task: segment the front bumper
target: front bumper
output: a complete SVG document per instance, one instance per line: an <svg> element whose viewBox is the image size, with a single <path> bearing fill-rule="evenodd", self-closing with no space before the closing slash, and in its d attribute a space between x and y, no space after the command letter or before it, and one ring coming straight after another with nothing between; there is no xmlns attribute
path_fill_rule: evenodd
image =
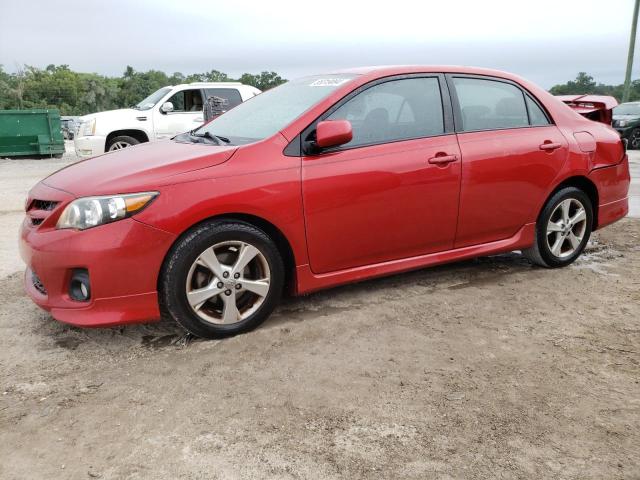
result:
<svg viewBox="0 0 640 480"><path fill-rule="evenodd" d="M160 318L157 300L157 281L162 262L166 253L175 239L174 235L144 224L131 218L82 231L55 229L55 221L70 199L61 201L41 225L34 226L27 217L22 224L20 235L20 253L27 266L25 277L25 290L35 303L52 314L55 319L78 326L99 327L144 322ZM72 271L79 268L87 269L91 285L91 299L86 302L75 301L68 295ZM36 199L54 190L39 184L31 194Z"/></svg>
<svg viewBox="0 0 640 480"><path fill-rule="evenodd" d="M106 136L94 135L92 136L76 136L74 139L74 143L76 154L80 157L89 157L103 154L105 152Z"/></svg>

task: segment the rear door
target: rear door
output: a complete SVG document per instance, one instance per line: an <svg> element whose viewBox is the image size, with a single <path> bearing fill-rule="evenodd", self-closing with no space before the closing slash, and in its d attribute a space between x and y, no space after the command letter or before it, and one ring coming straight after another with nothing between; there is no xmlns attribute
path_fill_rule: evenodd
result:
<svg viewBox="0 0 640 480"><path fill-rule="evenodd" d="M556 176L567 156L568 146L567 141L538 102L516 84L505 80L480 76L448 75L447 80L452 95L456 127L462 158L462 176L458 225L455 243L456 248L490 242L511 237L527 222L535 221L537 211L550 184Z"/></svg>
<svg viewBox="0 0 640 480"><path fill-rule="evenodd" d="M302 185L309 258L312 270L318 274L451 249L454 241L457 217L460 171L459 149L453 129L449 98L443 76L427 75L386 79L366 85L346 98L323 116L321 120L349 119L355 136L349 144L317 154L302 156ZM315 125L303 133L303 140L313 136Z"/></svg>

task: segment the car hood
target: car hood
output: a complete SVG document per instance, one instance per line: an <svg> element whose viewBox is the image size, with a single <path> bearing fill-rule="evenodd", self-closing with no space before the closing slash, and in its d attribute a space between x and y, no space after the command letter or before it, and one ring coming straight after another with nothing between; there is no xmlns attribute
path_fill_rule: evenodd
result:
<svg viewBox="0 0 640 480"><path fill-rule="evenodd" d="M105 154L75 163L60 170L43 180L44 185L68 192L75 196L85 196L135 192L153 189L160 185L180 182L180 174L220 164L231 158L238 146L219 146L204 144L181 143L169 140L150 143L146 143Z"/></svg>
<svg viewBox="0 0 640 480"><path fill-rule="evenodd" d="M119 109L103 111L95 113L89 114L79 117L79 121L85 121L90 120L96 118L98 119L103 118L123 118L123 116L135 117L142 116L146 116L148 112L144 110L139 110L131 108L125 108L123 109Z"/></svg>
<svg viewBox="0 0 640 480"><path fill-rule="evenodd" d="M614 114L613 117L614 120L622 120L633 121L638 120L640 119L640 115L628 114Z"/></svg>

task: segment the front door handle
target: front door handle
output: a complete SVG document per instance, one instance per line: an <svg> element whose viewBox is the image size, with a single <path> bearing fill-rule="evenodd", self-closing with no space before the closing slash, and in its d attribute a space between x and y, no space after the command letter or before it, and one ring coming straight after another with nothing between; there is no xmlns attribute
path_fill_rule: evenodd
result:
<svg viewBox="0 0 640 480"><path fill-rule="evenodd" d="M539 146L539 149L545 151L552 151L557 149L561 147L563 145L559 143L554 143L549 141L545 141L544 143Z"/></svg>
<svg viewBox="0 0 640 480"><path fill-rule="evenodd" d="M445 165L449 163L454 162L458 160L458 156L456 155L448 155L444 153L438 153L433 157L429 158L428 162L431 164L441 165Z"/></svg>

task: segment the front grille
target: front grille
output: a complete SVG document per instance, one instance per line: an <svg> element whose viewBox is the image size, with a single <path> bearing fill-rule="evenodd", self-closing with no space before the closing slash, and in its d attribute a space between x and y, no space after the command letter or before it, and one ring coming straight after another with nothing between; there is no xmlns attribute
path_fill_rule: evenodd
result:
<svg viewBox="0 0 640 480"><path fill-rule="evenodd" d="M36 210L51 211L57 206L58 202L45 200L34 199L31 203L29 210Z"/></svg>
<svg viewBox="0 0 640 480"><path fill-rule="evenodd" d="M32 271L31 274L31 280L34 287L37 291L44 295L47 295L47 291L36 273Z"/></svg>
<svg viewBox="0 0 640 480"><path fill-rule="evenodd" d="M27 216L30 222L30 225L35 227L41 225L54 209L58 206L59 202L39 199L33 199L28 203L27 210Z"/></svg>

